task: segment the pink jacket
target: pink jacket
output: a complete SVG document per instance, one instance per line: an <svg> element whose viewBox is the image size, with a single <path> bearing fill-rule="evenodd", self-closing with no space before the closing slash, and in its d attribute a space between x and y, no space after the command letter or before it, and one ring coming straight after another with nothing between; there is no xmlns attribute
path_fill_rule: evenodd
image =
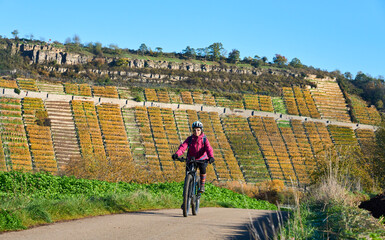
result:
<svg viewBox="0 0 385 240"><path fill-rule="evenodd" d="M192 135L186 139L179 147L176 153L178 157L184 154L185 150L189 148L187 158L189 159L194 156L196 160L205 160L214 157L213 150L206 136L205 144L203 144L203 139L204 133L203 133L199 136ZM189 138L191 137L193 137L192 138L190 146L189 145Z"/></svg>

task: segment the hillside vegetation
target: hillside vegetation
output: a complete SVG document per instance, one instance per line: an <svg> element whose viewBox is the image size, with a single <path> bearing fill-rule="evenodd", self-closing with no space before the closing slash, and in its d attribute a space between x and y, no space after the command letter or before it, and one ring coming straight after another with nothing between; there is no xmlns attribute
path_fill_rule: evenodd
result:
<svg viewBox="0 0 385 240"><path fill-rule="evenodd" d="M92 69L129 70L134 70L126 67L127 60L150 60L155 62L184 63L196 64L202 66L214 66L218 71L210 71L201 75L195 75L191 72L179 71L174 68L170 71L162 72L166 69L141 68L140 72L182 76L188 74L187 81L180 81L175 85L191 88L219 89L226 92L233 91L264 92L270 94L276 94L274 86L306 85L308 82L301 80L306 75L315 75L320 78L328 76L337 78L340 83L344 85L350 94L357 94L378 108L383 110L384 82L383 77L374 78L359 71L353 80L351 72L341 73L337 70L333 72L329 72L303 64L298 58L294 58L289 62L287 58L279 54L275 55L270 63L266 56L261 57L257 55L240 59L240 52L234 48L227 56L222 42L214 43L209 46L195 49L188 46L179 53L175 52L171 53L163 52L161 46L153 50L144 43L137 49L123 49L115 45L103 46L99 43L82 44L78 36L67 39L65 43L56 42L50 43L31 39L19 38L16 34L14 39L0 38L0 70L4 71L17 69L21 73L31 74L35 77L41 77L60 78L66 81L78 78L105 84L107 79L113 80L112 76L102 76L83 70ZM42 56L38 64L30 65L31 61L36 63L36 56L21 52L17 55L16 45L37 50L43 50L38 52L43 52L48 49L53 49L64 54L73 54L74 59L79 58L90 59L75 66L66 65L62 67L71 67L74 71L64 72L48 71L59 68L62 60L52 58L48 56ZM227 74L219 69L235 69L242 70L237 72L267 72L256 78L249 78L243 74ZM211 83L218 79L242 80L242 84L238 84L233 81L223 86ZM254 82L251 86L245 82ZM283 76L294 76L294 78L288 78ZM77 74L84 71L85 75ZM47 66L56 66L53 68L47 68ZM207 78L212 81L202 81ZM115 82L115 84L122 84L122 82Z"/></svg>
<svg viewBox="0 0 385 240"><path fill-rule="evenodd" d="M192 121L201 120L205 126L205 132L216 153L216 162L209 170L209 181L243 181L255 183L277 179L289 184L304 186L310 183L310 177L319 166L324 156L334 147L341 152L347 147L356 154L351 166L362 170L353 172L357 177L362 178L362 185L367 188L373 185L379 176L371 174L381 169L372 165L361 168L370 160L363 158L364 154L373 152L375 136L372 128L365 129L346 127L307 120L282 120L280 116L272 117L255 116L243 117L196 110L175 109L154 107L133 107L107 103L97 104L89 100L73 100L69 102L29 97L25 97L20 100L13 98L1 98L0 112L3 130L2 135L1 168L7 170L48 171L54 173L66 173L88 178L112 181L124 180L128 181L151 182L176 180L180 182L183 178L183 167L180 163L172 161L170 157L189 134ZM168 102L179 97L179 101L191 104L210 99L212 103L218 106L237 107L234 101L220 97L214 97L202 92L192 92L186 91L170 96L171 92L163 90L145 89L142 96L152 102ZM299 88L287 88L284 93L292 92L292 96L284 96L288 113L294 109L309 116L320 117L316 103L322 104L324 98L317 92L319 99L311 96L312 92ZM118 98L118 89L114 87L91 87L87 85L64 84L66 93L78 94L82 92L89 95ZM272 99L256 95L245 95L243 101L238 101L238 107L250 106L267 111L274 111ZM3 84L33 91L38 91L48 86L31 79L3 80ZM340 115L337 110L341 106L337 105L334 109L329 107L322 114L333 113L335 118L348 121L346 108L341 108ZM288 104L289 100L299 103L300 95L305 105L292 106ZM63 90L63 85L56 85L57 89ZM130 94L131 90L120 92ZM335 97L343 98L341 93ZM20 129L16 134L13 129Z"/></svg>
<svg viewBox="0 0 385 240"><path fill-rule="evenodd" d="M187 50L180 54L155 53L142 45L138 51L116 48L104 48L97 44L83 46L79 41L49 44L42 42L16 38L12 39L2 39L2 68L17 68L16 72L0 79L0 87L15 88L15 92L26 91L21 99L3 98L1 108L3 132L1 168L5 170L41 170L57 173L65 172L81 176L112 181L122 180L143 182L180 180L183 176L180 164L170 160L170 156L184 139L189 135L191 122L201 120L205 126L205 132L216 150L217 161L210 170L213 181L243 181L254 183L277 179L288 184L292 182L301 187L310 183L310 177L318 167L324 153L332 148L352 148L358 157L354 160L358 168L368 160L360 159L366 152L370 153L374 147L374 128L359 127L359 123L377 125L382 121L378 110L353 93L355 88L346 83L347 78L333 73L328 73L300 64L288 64L283 56L277 54L272 63L259 59L241 59L226 58L220 54L221 44L212 44L205 56L192 54ZM107 103L95 105L96 97L121 99L151 102L199 105L189 110L152 107L139 107L133 104L122 105ZM30 91L73 95L73 100L60 102L49 99L33 98L26 96ZM254 111L246 118L224 114L227 108L250 110ZM372 175L363 182L365 187L372 185L378 176L368 173L374 170L366 166L360 176ZM49 61L51 51L59 52L63 57L60 63ZM204 105L223 108L223 113L202 111ZM334 121L358 123L356 127L329 124ZM272 118L254 113L259 111L277 113ZM285 113L305 117L298 120L281 116ZM22 78L17 75L26 73L37 78ZM35 60L42 54L46 54L47 61ZM95 98L75 100L78 95ZM184 68L190 61L193 71ZM13 133L14 129L20 129L16 137ZM155 62L142 62L143 58ZM321 123L310 119L322 119Z"/></svg>

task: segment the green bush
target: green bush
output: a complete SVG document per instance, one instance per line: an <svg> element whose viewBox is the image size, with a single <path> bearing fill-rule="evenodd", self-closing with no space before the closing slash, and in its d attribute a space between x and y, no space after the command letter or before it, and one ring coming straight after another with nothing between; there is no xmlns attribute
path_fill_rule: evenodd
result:
<svg viewBox="0 0 385 240"><path fill-rule="evenodd" d="M141 95L137 95L134 97L134 101L139 102L143 102L144 100L142 96Z"/></svg>
<svg viewBox="0 0 385 240"><path fill-rule="evenodd" d="M15 214L8 210L2 209L0 207L0 231L21 229L25 229L25 226L23 226L21 219L15 215Z"/></svg>

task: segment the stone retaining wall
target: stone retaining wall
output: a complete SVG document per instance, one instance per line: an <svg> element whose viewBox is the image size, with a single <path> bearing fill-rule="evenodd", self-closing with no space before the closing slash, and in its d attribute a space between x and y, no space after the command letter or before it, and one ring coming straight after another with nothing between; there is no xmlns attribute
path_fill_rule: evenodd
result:
<svg viewBox="0 0 385 240"><path fill-rule="evenodd" d="M327 125L332 124L334 125L350 127L354 130L358 128L376 130L378 127L370 125L351 123L333 121L326 119L315 119L307 117L274 113L241 109L233 109L218 107L199 105L177 104L153 102L138 102L130 100L114 98L90 97L67 95L53 94L45 92L40 92L24 91L22 90L20 94L16 94L13 89L0 88L0 96L15 98L20 98L29 97L40 98L44 100L59 101L84 100L92 101L96 104L105 103L112 103L117 104L121 107L133 107L140 106L151 107L170 108L174 110L178 109L213 112L218 112L219 114L230 115L235 114L246 118L250 116L272 117L277 120L290 120L294 119L304 121L322 122Z"/></svg>

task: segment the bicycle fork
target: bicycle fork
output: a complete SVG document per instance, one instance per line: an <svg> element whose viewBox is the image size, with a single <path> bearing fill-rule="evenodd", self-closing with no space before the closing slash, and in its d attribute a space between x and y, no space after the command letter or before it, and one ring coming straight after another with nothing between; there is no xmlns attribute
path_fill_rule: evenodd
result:
<svg viewBox="0 0 385 240"><path fill-rule="evenodd" d="M193 187L191 191L192 198L195 204L195 198L198 198L198 200L201 196L201 192L199 191L200 189L200 181L197 181L197 176L196 171L194 175L193 173ZM195 194L196 193L198 194Z"/></svg>
<svg viewBox="0 0 385 240"><path fill-rule="evenodd" d="M200 182L195 180L197 180L196 172L195 174L194 174L190 172L187 172L185 179L185 183L186 182L187 176L190 175L192 176L192 188L189 187L187 188L189 192L188 195L190 199L194 202L195 202L197 196L198 200L201 196L201 193L199 192L200 186ZM194 193L197 192L197 194ZM186 190L185 188L184 191Z"/></svg>

